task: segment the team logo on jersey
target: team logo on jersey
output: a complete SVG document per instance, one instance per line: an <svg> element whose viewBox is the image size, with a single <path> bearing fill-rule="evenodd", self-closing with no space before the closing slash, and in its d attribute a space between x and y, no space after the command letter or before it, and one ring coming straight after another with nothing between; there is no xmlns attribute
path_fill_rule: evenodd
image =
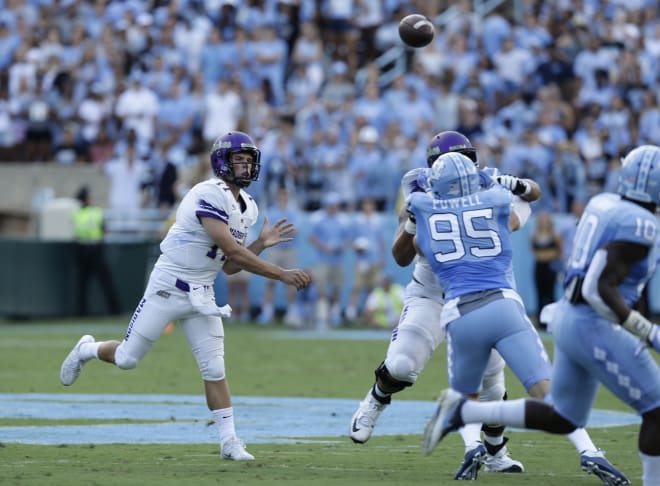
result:
<svg viewBox="0 0 660 486"><path fill-rule="evenodd" d="M166 299L170 297L171 294L168 292L164 290L160 290L156 292L156 296L157 295Z"/></svg>

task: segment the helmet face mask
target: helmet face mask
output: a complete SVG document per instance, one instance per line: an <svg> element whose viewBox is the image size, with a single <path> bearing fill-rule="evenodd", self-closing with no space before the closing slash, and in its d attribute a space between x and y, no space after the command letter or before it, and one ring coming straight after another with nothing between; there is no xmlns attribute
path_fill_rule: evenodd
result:
<svg viewBox="0 0 660 486"><path fill-rule="evenodd" d="M248 187L251 182L258 180L260 169L260 159L261 153L252 139L245 133L238 131L232 131L217 138L212 147L210 156L212 169L216 176L241 188ZM250 163L250 169L248 174L239 176L235 173L234 162L232 155L238 153L249 154L252 158L251 162L245 160L246 163Z"/></svg>
<svg viewBox="0 0 660 486"><path fill-rule="evenodd" d="M444 131L435 135L427 145L427 164L430 168L436 159L441 155L446 153L455 152L459 153L469 158L477 168L478 164L476 151L467 137L460 133L455 131Z"/></svg>
<svg viewBox="0 0 660 486"><path fill-rule="evenodd" d="M652 145L643 145L634 149L626 155L622 161L622 165L619 175L619 181L617 191L619 194L627 199L643 204L660 205L660 147Z"/></svg>
<svg viewBox="0 0 660 486"><path fill-rule="evenodd" d="M448 199L468 196L479 190L479 175L473 161L466 156L456 152L450 152L439 156L432 165L428 175L428 180L429 190L435 199Z"/></svg>

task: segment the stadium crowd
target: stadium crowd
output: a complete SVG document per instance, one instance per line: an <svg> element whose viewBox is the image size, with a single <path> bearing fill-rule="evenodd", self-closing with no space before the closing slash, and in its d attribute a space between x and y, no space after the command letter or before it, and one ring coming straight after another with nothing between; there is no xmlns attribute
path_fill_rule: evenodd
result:
<svg viewBox="0 0 660 486"><path fill-rule="evenodd" d="M622 154L638 143L660 143L660 10L655 0L608 0L503 2L491 12L475 13L480 1L328 0L213 0L145 1L2 0L0 18L0 144L2 160L102 164L125 156L129 132L136 134L136 154L150 167L145 176L152 188L148 205L169 209L208 167L208 150L215 136L235 128L253 134L264 154L260 180L249 189L260 203L271 204L279 187L288 188L304 211L319 209L323 193L338 192L346 209L353 209L365 198L376 200L379 211L395 208L400 176L409 168L425 165L424 145L436 131L459 130L477 144L481 163L539 181L545 194L538 205L552 212L569 212L573 200L585 201L590 195L613 187ZM418 11L437 21L434 43L423 49L404 49L396 33L399 18ZM380 64L377 57L391 48L400 48L407 68L396 72L396 63Z"/></svg>
<svg viewBox="0 0 660 486"><path fill-rule="evenodd" d="M338 225L364 227L363 205L375 204L377 215L393 215L399 199L399 181L408 169L426 166L425 145L437 131L459 130L476 145L481 165L538 181L545 195L535 205L536 211L578 216L589 196L615 187L621 155L637 144L660 144L660 8L654 0L504 1L489 11L482 0L343 0L87 0L0 0L0 161L43 162L55 165L93 164L109 178L109 196L105 206L117 213L158 208L163 220L191 186L210 176L209 150L215 137L235 128L251 134L263 152L261 174L248 190L262 208L272 208L282 190L286 190L292 211L315 212L310 222L325 216L331 199L339 203ZM437 32L431 45L421 49L405 48L398 36L398 22L406 13L420 12L434 20ZM342 247L365 259L360 268L382 261L382 254L362 255L354 245L360 233L349 231ZM337 324L336 294L328 292L329 318ZM346 302L345 315L353 316L357 302ZM325 288L312 289L309 295L326 294ZM261 317L266 321L272 312L267 305ZM572 236L561 234L566 248ZM362 293L374 289L374 281Z"/></svg>

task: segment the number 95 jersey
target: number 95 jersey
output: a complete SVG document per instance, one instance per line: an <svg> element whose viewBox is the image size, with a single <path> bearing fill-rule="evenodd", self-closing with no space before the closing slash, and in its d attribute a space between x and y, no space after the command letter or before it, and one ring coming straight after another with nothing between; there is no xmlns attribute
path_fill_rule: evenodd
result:
<svg viewBox="0 0 660 486"><path fill-rule="evenodd" d="M512 196L509 191L496 184L488 189L476 192L468 196L449 199L434 199L429 193L412 193L408 201L408 209L415 215L417 226L417 245L426 257L445 292L445 302L465 294L486 290L502 288L513 289L512 252L509 225Z"/></svg>
<svg viewBox="0 0 660 486"><path fill-rule="evenodd" d="M246 240L249 228L257 222L258 210L256 203L248 193L241 190L238 202L234 197L225 182L220 179L210 179L194 186L183 198L176 212L176 220L160 245L161 255L154 266L184 281L211 285L224 264L226 257L207 233L201 222L201 217L208 217L216 219L227 224L231 233L239 244L244 245Z"/></svg>

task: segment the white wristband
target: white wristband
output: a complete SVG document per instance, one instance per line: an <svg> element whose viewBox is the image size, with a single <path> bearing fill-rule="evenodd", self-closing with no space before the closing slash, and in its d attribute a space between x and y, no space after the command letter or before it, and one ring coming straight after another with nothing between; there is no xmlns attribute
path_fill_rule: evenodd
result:
<svg viewBox="0 0 660 486"><path fill-rule="evenodd" d="M404 227L404 231L409 234L411 235L415 235L416 233L416 223L413 222L409 219L407 219L405 224Z"/></svg>
<svg viewBox="0 0 660 486"><path fill-rule="evenodd" d="M631 310L630 314L622 324L622 326L632 333L646 341L651 341L652 337L654 337L654 324L647 319L635 310Z"/></svg>

